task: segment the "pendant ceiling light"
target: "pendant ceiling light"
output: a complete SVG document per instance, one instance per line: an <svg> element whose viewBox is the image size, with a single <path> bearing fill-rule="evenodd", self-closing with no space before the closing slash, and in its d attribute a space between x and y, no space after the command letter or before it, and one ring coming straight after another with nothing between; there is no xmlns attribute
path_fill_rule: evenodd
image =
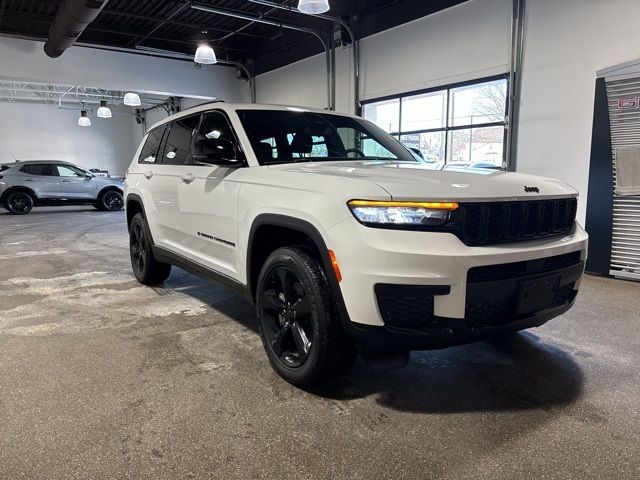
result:
<svg viewBox="0 0 640 480"><path fill-rule="evenodd" d="M217 64L217 59L214 50L208 45L204 44L199 46L196 52L194 60L196 63L203 64Z"/></svg>
<svg viewBox="0 0 640 480"><path fill-rule="evenodd" d="M91 121L89 117L87 115L87 111L83 110L82 109L81 114L81 115L78 120L78 125L82 127L90 127L91 125Z"/></svg>
<svg viewBox="0 0 640 480"><path fill-rule="evenodd" d="M328 0L300 0L298 6L298 10L303 13L313 15L325 13L330 10L330 6Z"/></svg>
<svg viewBox="0 0 640 480"><path fill-rule="evenodd" d="M137 93L131 92L127 92L124 98L124 104L128 106L136 107L141 106L141 101L140 97Z"/></svg>
<svg viewBox="0 0 640 480"><path fill-rule="evenodd" d="M97 111L97 116L100 118L112 118L112 113L108 106L106 101L101 101L101 105Z"/></svg>

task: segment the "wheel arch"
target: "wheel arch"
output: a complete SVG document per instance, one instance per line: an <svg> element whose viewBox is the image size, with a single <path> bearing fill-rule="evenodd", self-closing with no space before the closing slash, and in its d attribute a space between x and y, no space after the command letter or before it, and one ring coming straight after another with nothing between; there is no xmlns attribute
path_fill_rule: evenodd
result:
<svg viewBox="0 0 640 480"><path fill-rule="evenodd" d="M116 185L110 185L103 187L99 192L96 199L100 199L106 192L115 190L122 194L124 194L124 190Z"/></svg>
<svg viewBox="0 0 640 480"><path fill-rule="evenodd" d="M333 273L333 269L326 244L319 230L308 221L284 215L274 214L261 214L254 219L250 230L247 248L246 266L247 274L247 286L254 301L256 297L257 281L261 268L269 254L279 247L299 245L302 240L308 240L315 251L328 279L335 300L344 305L337 279ZM290 235L291 241L285 240L281 237L269 236L275 232ZM259 243L266 238L270 239L264 246Z"/></svg>
<svg viewBox="0 0 640 480"><path fill-rule="evenodd" d="M136 214L140 213L146 217L145 212L144 203L142 199L139 195L130 193L125 200L125 207L127 223L127 230L130 230L131 222Z"/></svg>
<svg viewBox="0 0 640 480"><path fill-rule="evenodd" d="M12 193L20 191L28 194L33 200L34 204L38 201L38 197L35 191L34 191L28 187L24 186L13 186L8 188L4 191L0 197L0 204L4 204L7 197Z"/></svg>

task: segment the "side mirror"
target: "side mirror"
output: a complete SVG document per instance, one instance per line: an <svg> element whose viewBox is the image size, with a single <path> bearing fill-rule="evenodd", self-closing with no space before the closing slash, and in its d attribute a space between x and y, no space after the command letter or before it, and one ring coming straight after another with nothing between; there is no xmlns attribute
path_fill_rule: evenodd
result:
<svg viewBox="0 0 640 480"><path fill-rule="evenodd" d="M193 161L203 164L226 166L231 167L243 165L237 158L237 149L233 142L226 139L218 138L205 138L196 141L193 157Z"/></svg>
<svg viewBox="0 0 640 480"><path fill-rule="evenodd" d="M409 150L417 160L421 161L425 161L425 159L423 154L420 149L412 147L407 147Z"/></svg>

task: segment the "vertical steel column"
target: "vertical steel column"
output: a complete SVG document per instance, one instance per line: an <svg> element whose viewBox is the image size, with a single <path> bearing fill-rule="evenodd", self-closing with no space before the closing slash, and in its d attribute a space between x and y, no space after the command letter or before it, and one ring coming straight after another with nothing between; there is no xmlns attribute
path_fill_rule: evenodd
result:
<svg viewBox="0 0 640 480"><path fill-rule="evenodd" d="M327 76L327 110L333 110L332 105L332 99L333 95L332 86L332 78L331 57L331 53L329 44L329 40L327 38L327 45L325 49L325 53Z"/></svg>
<svg viewBox="0 0 640 480"><path fill-rule="evenodd" d="M354 115L360 116L362 112L362 107L360 103L360 40L356 38L354 33L352 33L353 37L352 47L353 51L354 75Z"/></svg>
<svg viewBox="0 0 640 480"><path fill-rule="evenodd" d="M517 144L522 78L524 39L525 13L526 11L526 0L513 0L513 10L511 40L511 56L508 100L509 104L507 142L506 146L507 158L507 169L513 171L517 170Z"/></svg>
<svg viewBox="0 0 640 480"><path fill-rule="evenodd" d="M330 109L334 111L336 110L336 55L336 50L335 37L332 33L329 42L329 47L331 55L331 70L332 74L331 79L331 96Z"/></svg>
<svg viewBox="0 0 640 480"><path fill-rule="evenodd" d="M256 77L252 74L249 78L250 93L251 99L251 103L255 103L257 102L256 83Z"/></svg>

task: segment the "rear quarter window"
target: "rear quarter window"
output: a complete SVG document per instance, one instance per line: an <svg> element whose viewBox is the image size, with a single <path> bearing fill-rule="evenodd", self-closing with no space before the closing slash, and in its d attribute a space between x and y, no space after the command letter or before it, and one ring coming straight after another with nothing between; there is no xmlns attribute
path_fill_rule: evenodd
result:
<svg viewBox="0 0 640 480"><path fill-rule="evenodd" d="M166 127L165 126L154 129L150 132L145 143L137 163L146 164L155 164L158 159L158 151L163 138Z"/></svg>
<svg viewBox="0 0 640 480"><path fill-rule="evenodd" d="M43 176L51 176L55 175L52 168L51 164L26 164L20 168L20 172L28 175Z"/></svg>
<svg viewBox="0 0 640 480"><path fill-rule="evenodd" d="M0 165L0 172L2 172L7 170L11 167L4 165Z"/></svg>

